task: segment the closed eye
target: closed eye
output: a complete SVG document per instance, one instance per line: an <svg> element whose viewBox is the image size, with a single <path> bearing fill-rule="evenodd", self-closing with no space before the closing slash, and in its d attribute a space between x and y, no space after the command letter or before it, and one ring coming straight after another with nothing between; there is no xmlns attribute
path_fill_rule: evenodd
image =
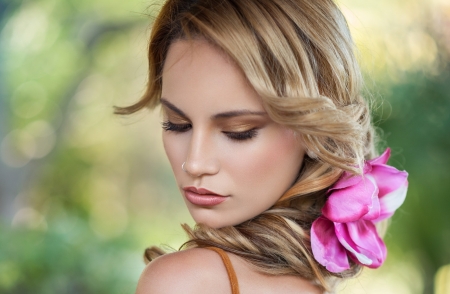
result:
<svg viewBox="0 0 450 294"><path fill-rule="evenodd" d="M239 132L223 132L227 137L233 140L240 141L248 140L254 138L257 134L257 128L254 128L247 131Z"/></svg>
<svg viewBox="0 0 450 294"><path fill-rule="evenodd" d="M175 124L169 121L165 121L163 122L162 123L162 128L166 131L180 132L179 133L185 132L191 129L193 125L189 124Z"/></svg>
<svg viewBox="0 0 450 294"><path fill-rule="evenodd" d="M226 135L229 139L237 141L243 141L251 139L257 136L258 131L257 127L249 130L240 132L235 132L225 131L221 132ZM162 128L166 131L170 131L174 132L181 133L188 131L192 128L192 124L176 124L169 121L166 121L162 122Z"/></svg>

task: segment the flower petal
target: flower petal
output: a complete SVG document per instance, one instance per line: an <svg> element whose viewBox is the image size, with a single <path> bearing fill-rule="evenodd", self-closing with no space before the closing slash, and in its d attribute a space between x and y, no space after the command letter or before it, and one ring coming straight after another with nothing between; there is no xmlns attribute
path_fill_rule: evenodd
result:
<svg viewBox="0 0 450 294"><path fill-rule="evenodd" d="M376 198L378 194L378 189L372 180L358 176L361 180L356 184L346 188L332 191L322 210L322 214L331 221L341 223L359 220L370 211L374 204L373 205L374 198Z"/></svg>
<svg viewBox="0 0 450 294"><path fill-rule="evenodd" d="M408 185L408 181L405 181L402 187L383 196L380 200L380 216L372 221L377 222L383 220L390 217L394 214L395 210L399 208L403 203L406 197Z"/></svg>
<svg viewBox="0 0 450 294"><path fill-rule="evenodd" d="M335 224L336 235L340 242L349 252L352 259L356 262L371 268L376 268L380 266L386 258L387 251L384 243L378 234L374 225L371 221L361 220L360 221L352 222L344 224L336 223Z"/></svg>
<svg viewBox="0 0 450 294"><path fill-rule="evenodd" d="M403 187L406 181L407 181L408 173L404 171L400 171L393 167L385 165L372 166L372 170L370 174L375 180L379 189L379 197L381 198L385 195Z"/></svg>
<svg viewBox="0 0 450 294"><path fill-rule="evenodd" d="M367 220L372 220L377 219L380 215L380 202L378 197L378 193L372 195L372 204L373 205L369 206L369 211L361 218ZM374 181L376 180L369 174L368 174L364 177L369 180L376 186L378 184Z"/></svg>
<svg viewBox="0 0 450 294"><path fill-rule="evenodd" d="M362 179L362 177L360 176L355 176L352 174L348 172L344 172L338 181L331 187L329 191L341 189L358 184Z"/></svg>
<svg viewBox="0 0 450 294"><path fill-rule="evenodd" d="M387 162L390 156L391 151L390 148L387 148L380 156L367 161L370 165L381 165L379 164L385 165Z"/></svg>
<svg viewBox="0 0 450 294"><path fill-rule="evenodd" d="M311 241L312 251L315 258L319 263L326 267L328 271L338 273L350 268L349 262L345 248L340 243L336 236L333 222L328 220L323 217L320 217L314 221L311 228Z"/></svg>

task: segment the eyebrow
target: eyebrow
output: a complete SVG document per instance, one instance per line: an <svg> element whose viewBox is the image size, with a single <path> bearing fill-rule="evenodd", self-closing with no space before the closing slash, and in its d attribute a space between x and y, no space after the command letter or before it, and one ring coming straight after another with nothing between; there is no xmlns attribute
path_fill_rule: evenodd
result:
<svg viewBox="0 0 450 294"><path fill-rule="evenodd" d="M213 121L214 120L223 119L241 116L253 115L258 116L266 116L267 114L266 112L262 111L253 111L245 109L241 109L243 110L235 110L218 113L212 116ZM187 118L186 114L181 110L177 107L162 97L160 100L162 104L171 110L184 117Z"/></svg>
<svg viewBox="0 0 450 294"><path fill-rule="evenodd" d="M168 101L166 99L162 98L160 100L162 104L171 110L175 112L181 116L186 117L187 117L184 112Z"/></svg>

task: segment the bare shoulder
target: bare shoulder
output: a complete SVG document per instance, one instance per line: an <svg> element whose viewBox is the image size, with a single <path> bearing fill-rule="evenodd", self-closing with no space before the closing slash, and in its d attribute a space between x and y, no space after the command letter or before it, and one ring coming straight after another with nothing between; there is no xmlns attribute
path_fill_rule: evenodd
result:
<svg viewBox="0 0 450 294"><path fill-rule="evenodd" d="M158 258L148 264L141 275L136 292L136 294L183 293L222 293L229 293L230 289L225 266L223 264L219 255L213 251L206 249L198 248L194 248L164 255Z"/></svg>
<svg viewBox="0 0 450 294"><path fill-rule="evenodd" d="M233 254L229 253L228 254L235 269L239 282L240 293L256 294L265 293L302 294L320 294L324 292L318 287L309 281L298 276L280 275L269 275L262 273L252 266L245 260Z"/></svg>
<svg viewBox="0 0 450 294"><path fill-rule="evenodd" d="M198 248L194 248L164 255L158 258L148 264L141 275L136 292L136 294L170 294L174 293L199 294L208 293L223 294L227 294L231 293L231 288L226 269L220 256L214 251L208 249ZM316 294L322 292L308 281L292 276L268 276L257 271L243 259L231 253L227 253L230 258L239 280L239 286L242 293L275 293Z"/></svg>

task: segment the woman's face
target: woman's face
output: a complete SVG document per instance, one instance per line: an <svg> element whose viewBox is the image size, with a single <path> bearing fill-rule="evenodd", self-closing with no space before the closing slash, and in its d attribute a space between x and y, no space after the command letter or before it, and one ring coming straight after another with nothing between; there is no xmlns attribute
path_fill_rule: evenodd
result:
<svg viewBox="0 0 450 294"><path fill-rule="evenodd" d="M272 121L264 110L261 100L253 88L249 85L241 71L223 53L204 41L199 40L191 41L178 40L171 45L164 65L162 77L162 105L164 116L163 129L163 143L179 188L189 210L195 221L216 228L239 224L256 216L271 207L294 182L301 167L305 151L299 139L293 131Z"/></svg>

